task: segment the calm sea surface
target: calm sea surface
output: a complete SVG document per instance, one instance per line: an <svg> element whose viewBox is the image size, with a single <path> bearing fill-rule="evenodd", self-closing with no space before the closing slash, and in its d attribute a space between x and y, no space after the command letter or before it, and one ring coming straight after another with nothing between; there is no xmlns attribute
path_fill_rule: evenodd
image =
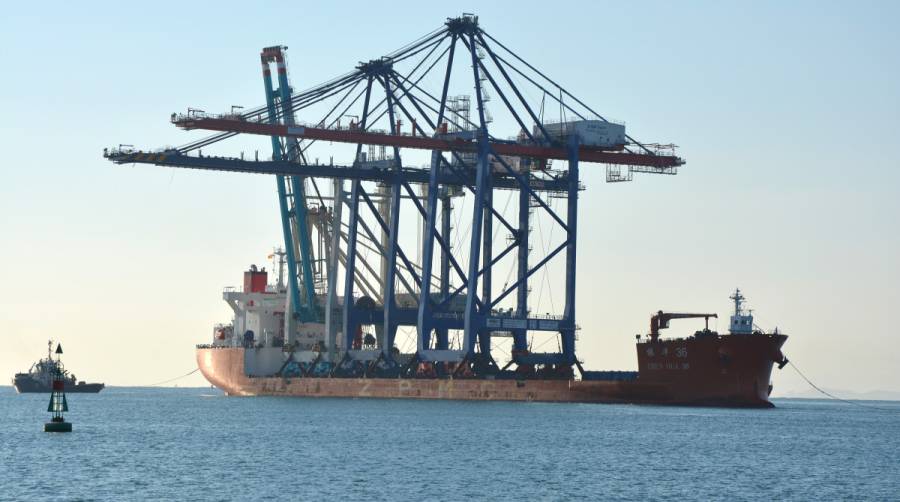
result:
<svg viewBox="0 0 900 502"><path fill-rule="evenodd" d="M853 499L900 500L900 402L869 402L870 409L831 401L779 400L775 410L739 410L645 406L280 398L229 398L212 389L108 388L98 395L69 394L71 434L44 434L48 395L17 395L11 387L0 387L0 500L387 500L501 500L638 499Z"/></svg>

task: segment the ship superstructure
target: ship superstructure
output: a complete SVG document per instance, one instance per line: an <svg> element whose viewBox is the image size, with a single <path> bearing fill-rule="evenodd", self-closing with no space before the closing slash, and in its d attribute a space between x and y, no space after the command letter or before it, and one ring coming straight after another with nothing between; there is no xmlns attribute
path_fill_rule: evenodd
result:
<svg viewBox="0 0 900 502"><path fill-rule="evenodd" d="M684 161L674 154L674 146L639 142L626 133L624 124L608 120L482 29L475 15L447 19L441 28L391 54L359 64L351 72L298 93L290 86L284 46L265 47L260 54L266 105L248 110L238 107L218 116L194 109L170 118L181 129L216 131L213 135L179 147L148 152L122 147L103 152L113 162L274 175L284 243L283 260L286 271L272 289L261 269L248 269L243 290L224 293L235 314L234 324L217 328L215 343L198 351L201 368L213 383L233 390L232 377L344 379L351 390L355 379L382 379L409 382L431 379L522 380L568 382L605 378L584 370L576 353L576 304L578 205L582 164L605 164L608 182L631 181L635 173L675 175ZM237 135L267 138L273 155L210 156L209 150ZM544 288L556 292L556 301L545 301ZM616 383L627 375L609 373Z"/></svg>
<svg viewBox="0 0 900 502"><path fill-rule="evenodd" d="M734 303L734 312L730 318L730 334L748 334L753 333L754 329L752 310L744 311L743 304L745 298L741 293L740 289L736 289L735 293L729 297Z"/></svg>

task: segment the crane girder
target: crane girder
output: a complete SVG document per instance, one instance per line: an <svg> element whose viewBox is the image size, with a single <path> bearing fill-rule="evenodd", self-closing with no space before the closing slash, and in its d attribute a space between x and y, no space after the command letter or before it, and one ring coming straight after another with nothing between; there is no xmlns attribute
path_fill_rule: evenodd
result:
<svg viewBox="0 0 900 502"><path fill-rule="evenodd" d="M419 168L404 168L399 171L389 168L378 168L374 167L313 164L302 164L280 160L245 160L237 158L185 155L173 150L162 152L125 152L113 150L106 152L105 157L116 164L147 164L167 167L188 168L205 170L291 176L297 176L382 182L392 182L398 175L405 183L429 183L429 169ZM544 192L563 192L567 190L569 181L567 176L560 173L558 177L548 178L531 177L530 185L534 190ZM462 169L456 172L445 169L440 172L438 177L441 184L450 186L475 185L475 171ZM518 185L516 179L506 174L494 173L492 182L495 189L516 189Z"/></svg>
<svg viewBox="0 0 900 502"><path fill-rule="evenodd" d="M179 115L172 118L173 123L185 130L197 129L271 136L277 136L355 144L382 145L436 151L477 152L478 143L457 138L449 139L439 137L410 136L370 132L360 129L334 129L296 125L270 124L248 120L240 116L215 117L211 116ZM683 165L683 160L677 156L644 154L625 151L612 151L582 146L579 149L579 161L621 165L642 166L662 169ZM511 143L491 142L490 147L496 155L517 156L544 159L569 160L568 148Z"/></svg>

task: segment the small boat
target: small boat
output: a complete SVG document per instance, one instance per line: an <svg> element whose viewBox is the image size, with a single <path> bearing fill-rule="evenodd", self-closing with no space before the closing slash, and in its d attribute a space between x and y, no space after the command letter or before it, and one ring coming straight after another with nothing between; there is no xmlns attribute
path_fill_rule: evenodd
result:
<svg viewBox="0 0 900 502"><path fill-rule="evenodd" d="M105 387L105 383L88 383L84 381L78 381L75 375L68 372L59 361L53 360L52 355L52 339L48 344L48 354L46 358L40 360L32 365L27 373L16 373L12 382L18 393L51 393L54 374L58 367L62 375L64 384L64 392L69 393L97 393Z"/></svg>

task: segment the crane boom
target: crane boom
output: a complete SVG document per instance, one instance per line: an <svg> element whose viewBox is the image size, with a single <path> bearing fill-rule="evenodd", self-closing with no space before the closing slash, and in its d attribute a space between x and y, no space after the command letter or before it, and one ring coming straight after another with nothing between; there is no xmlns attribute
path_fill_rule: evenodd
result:
<svg viewBox="0 0 900 502"><path fill-rule="evenodd" d="M412 136L371 132L360 129L336 129L295 125L274 124L252 121L238 115L210 116L199 116L195 114L181 115L173 114L171 120L177 126L186 130L200 129L205 130L297 138L355 144L381 145L435 151L477 152L478 146L477 142L454 138L450 139L438 137ZM649 154L624 151L616 152L582 145L579 149L579 157L582 162L593 162L618 165L643 166L662 170L685 164L678 156ZM498 155L518 156L545 159L569 160L568 149L560 147L532 145L515 143L491 142L489 147Z"/></svg>
<svg viewBox="0 0 900 502"><path fill-rule="evenodd" d="M427 184L429 180L429 169L413 167L404 167L399 171L362 165L302 164L280 160L246 160L239 158L187 155L174 150L159 152L134 151L126 149L106 148L103 156L116 164L146 164L168 167L287 176L299 176L338 179L373 181L385 183L390 182L399 177L405 183ZM553 176L539 178L533 175L529 179L530 187L544 192L565 193L569 183L568 174L554 170ZM467 171L456 172L445 169L437 173L437 181L443 185L458 187L475 184L475 173ZM495 171L491 173L493 188L500 190L515 190L518 186L516 180L509 175Z"/></svg>

